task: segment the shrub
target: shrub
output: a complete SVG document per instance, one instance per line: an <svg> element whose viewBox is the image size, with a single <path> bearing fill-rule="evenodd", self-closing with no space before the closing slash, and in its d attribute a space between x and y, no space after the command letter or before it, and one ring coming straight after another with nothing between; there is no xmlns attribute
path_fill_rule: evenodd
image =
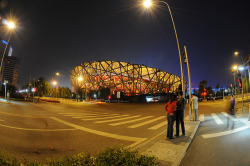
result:
<svg viewBox="0 0 250 166"><path fill-rule="evenodd" d="M156 162L156 157L150 157L143 155L139 155L138 152L139 151L122 148L119 148L115 147L116 148L108 148L105 150L95 155L92 155L89 153L86 154L82 153L69 157L65 156L64 158L60 159L50 159L45 162L47 163L34 162L25 160L24 164L19 163L16 159L9 157L3 157L0 153L0 165L9 166L152 166L159 165L159 164L160 163Z"/></svg>

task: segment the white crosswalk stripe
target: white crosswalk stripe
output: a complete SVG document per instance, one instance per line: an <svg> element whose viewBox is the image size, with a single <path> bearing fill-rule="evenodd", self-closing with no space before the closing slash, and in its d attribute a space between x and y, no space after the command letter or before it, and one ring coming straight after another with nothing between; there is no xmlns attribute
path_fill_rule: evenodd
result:
<svg viewBox="0 0 250 166"><path fill-rule="evenodd" d="M97 121L93 123L102 123L111 122L115 121L124 120L135 118L139 117L142 115L138 115L136 116L132 116L118 119L107 120L103 121Z"/></svg>
<svg viewBox="0 0 250 166"><path fill-rule="evenodd" d="M147 129L154 130L155 130L167 125L168 121L167 123L167 119L166 121L160 123L156 125L149 128Z"/></svg>
<svg viewBox="0 0 250 166"><path fill-rule="evenodd" d="M205 114L200 114L199 117L199 119L201 122L205 120L204 115Z"/></svg>
<svg viewBox="0 0 250 166"><path fill-rule="evenodd" d="M211 113L211 114L213 118L217 124L223 124L222 120L220 119L219 118L215 113Z"/></svg>
<svg viewBox="0 0 250 166"><path fill-rule="evenodd" d="M115 116L103 117L97 118L93 118L81 119L86 121L91 120L98 120L107 119L116 118L128 116L130 115L118 115L120 116Z"/></svg>
<svg viewBox="0 0 250 166"><path fill-rule="evenodd" d="M110 124L108 125L115 126L125 124L135 122L146 119L153 117L154 116L147 116L142 118L141 118L127 121L115 123L114 124Z"/></svg>
<svg viewBox="0 0 250 166"><path fill-rule="evenodd" d="M166 118L165 116L163 116L147 121L134 125L127 127L130 128L135 128L146 125L147 124L152 123L161 119Z"/></svg>
<svg viewBox="0 0 250 166"><path fill-rule="evenodd" d="M71 118L80 118L78 119L83 118L92 118L105 117L110 117L113 115L81 115L77 116L75 115Z"/></svg>
<svg viewBox="0 0 250 166"><path fill-rule="evenodd" d="M239 120L230 115L225 112L220 112L223 114L227 117L233 121L237 121Z"/></svg>

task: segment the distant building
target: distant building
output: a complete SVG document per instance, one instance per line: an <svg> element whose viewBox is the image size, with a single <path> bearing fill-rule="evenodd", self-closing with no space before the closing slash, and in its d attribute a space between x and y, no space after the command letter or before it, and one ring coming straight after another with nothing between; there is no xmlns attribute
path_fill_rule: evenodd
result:
<svg viewBox="0 0 250 166"><path fill-rule="evenodd" d="M14 57L12 56L13 48L12 49L10 42L8 45L7 41L4 40L0 38L0 64L3 59L2 67L0 75L0 90L1 90L4 80L8 81L8 83L14 86L17 86L18 72L19 68L20 60L18 57ZM3 57L4 55L4 59Z"/></svg>
<svg viewBox="0 0 250 166"><path fill-rule="evenodd" d="M3 77L4 80L7 80L9 84L16 87L17 86L18 74L20 62L20 58L11 56L6 56L4 59Z"/></svg>

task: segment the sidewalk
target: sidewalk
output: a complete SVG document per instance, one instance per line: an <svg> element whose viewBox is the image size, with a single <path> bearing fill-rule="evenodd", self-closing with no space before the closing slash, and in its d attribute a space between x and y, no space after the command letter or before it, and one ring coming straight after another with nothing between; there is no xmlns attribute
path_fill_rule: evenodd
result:
<svg viewBox="0 0 250 166"><path fill-rule="evenodd" d="M14 101L10 101L10 102L4 99L5 98L0 98L0 103L5 104L9 104L14 105L16 103Z"/></svg>
<svg viewBox="0 0 250 166"><path fill-rule="evenodd" d="M139 153L146 155L152 156L156 156L157 157L159 161L161 166L178 166L182 160L186 153L186 152L195 136L196 132L197 131L200 124L200 121L195 122L191 121L185 121L186 136L181 136L176 138L172 140L166 139L166 131L163 132L151 139L136 147L134 147L139 149ZM174 135L175 133L175 125L174 127Z"/></svg>

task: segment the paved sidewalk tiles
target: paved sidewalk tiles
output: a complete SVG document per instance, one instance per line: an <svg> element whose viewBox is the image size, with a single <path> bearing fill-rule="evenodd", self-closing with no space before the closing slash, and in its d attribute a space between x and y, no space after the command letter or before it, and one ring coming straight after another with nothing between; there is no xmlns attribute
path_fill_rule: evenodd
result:
<svg viewBox="0 0 250 166"><path fill-rule="evenodd" d="M155 138L144 144L140 145L137 147L140 153L146 155L152 156L156 156L162 166L175 166L179 165L184 156L185 156L186 152L192 141L200 124L200 120L195 122L191 121L192 122L185 122L186 134L186 136L181 136L176 138L172 140L167 139L166 136L166 131L165 131L160 134ZM174 128L175 129L175 125Z"/></svg>

